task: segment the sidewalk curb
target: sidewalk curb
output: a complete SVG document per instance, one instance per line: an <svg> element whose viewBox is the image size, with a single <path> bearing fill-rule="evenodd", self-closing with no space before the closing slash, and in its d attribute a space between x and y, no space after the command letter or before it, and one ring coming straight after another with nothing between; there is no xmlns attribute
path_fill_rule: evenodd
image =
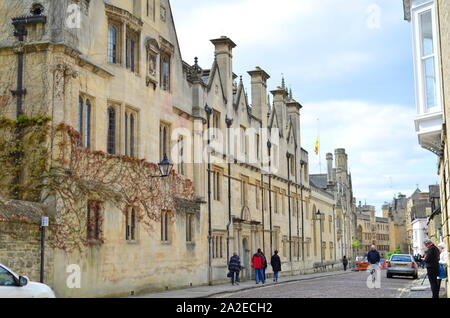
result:
<svg viewBox="0 0 450 318"><path fill-rule="evenodd" d="M235 294L241 292L250 290L263 288L267 287L278 286L286 284L295 282L311 280L324 278L334 276L332 277L338 276L342 276L347 274L354 273L351 271L346 271L348 272L331 273L331 274L314 277L306 277L296 278L286 281L280 282L276 284L270 283L272 284L262 285L256 285L242 288L235 291L231 291L219 292L199 297L195 297L194 299L209 298L215 296L231 294Z"/></svg>

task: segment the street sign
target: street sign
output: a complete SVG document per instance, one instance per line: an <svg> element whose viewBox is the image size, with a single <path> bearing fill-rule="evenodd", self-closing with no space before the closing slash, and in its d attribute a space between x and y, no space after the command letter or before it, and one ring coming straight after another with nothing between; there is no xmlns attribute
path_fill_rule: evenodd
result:
<svg viewBox="0 0 450 318"><path fill-rule="evenodd" d="M49 217L47 217L43 216L41 222L41 227L48 227L49 225Z"/></svg>

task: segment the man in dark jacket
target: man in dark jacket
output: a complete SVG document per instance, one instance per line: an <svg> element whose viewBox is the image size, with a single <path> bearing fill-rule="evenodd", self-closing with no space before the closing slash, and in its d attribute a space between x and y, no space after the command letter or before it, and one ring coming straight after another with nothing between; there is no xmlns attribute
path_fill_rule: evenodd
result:
<svg viewBox="0 0 450 318"><path fill-rule="evenodd" d="M277 251L273 252L275 253L271 258L271 264L274 274L274 282L278 282L279 276L279 272L281 272L281 261Z"/></svg>
<svg viewBox="0 0 450 318"><path fill-rule="evenodd" d="M431 240L427 239L424 243L427 249L425 255L424 261L427 271L427 273L431 288L433 296L433 298L439 298L439 287L438 283L439 269L440 251L434 244Z"/></svg>
<svg viewBox="0 0 450 318"><path fill-rule="evenodd" d="M258 251L252 258L252 266L255 270L256 285L260 283L259 282L265 283L263 270L264 272L264 261L265 259L260 248Z"/></svg>
<svg viewBox="0 0 450 318"><path fill-rule="evenodd" d="M367 259L370 265L377 265L380 263L381 257L379 253L376 249L376 246L374 245L372 245L371 248L372 249L368 252Z"/></svg>
<svg viewBox="0 0 450 318"><path fill-rule="evenodd" d="M343 263L344 271L347 271L348 261L347 257L345 256L344 256L342 261Z"/></svg>
<svg viewBox="0 0 450 318"><path fill-rule="evenodd" d="M234 284L239 285L239 275L241 270L241 266L240 257L236 254L238 253L234 253L230 260L228 268L230 272L231 276L231 281L233 286L236 285Z"/></svg>

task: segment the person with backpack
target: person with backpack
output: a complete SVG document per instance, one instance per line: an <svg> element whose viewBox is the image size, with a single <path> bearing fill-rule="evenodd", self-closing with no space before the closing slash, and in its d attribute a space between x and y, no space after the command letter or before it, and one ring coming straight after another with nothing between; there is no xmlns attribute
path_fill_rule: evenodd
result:
<svg viewBox="0 0 450 318"><path fill-rule="evenodd" d="M264 274L264 259L265 259L260 248L257 253L253 255L252 260L252 266L255 270L255 276L256 284L259 284L260 282L265 283Z"/></svg>
<svg viewBox="0 0 450 318"><path fill-rule="evenodd" d="M240 258L236 252L235 252L231 258L229 262L229 264L228 268L230 273L232 285L239 285L239 275L242 268Z"/></svg>

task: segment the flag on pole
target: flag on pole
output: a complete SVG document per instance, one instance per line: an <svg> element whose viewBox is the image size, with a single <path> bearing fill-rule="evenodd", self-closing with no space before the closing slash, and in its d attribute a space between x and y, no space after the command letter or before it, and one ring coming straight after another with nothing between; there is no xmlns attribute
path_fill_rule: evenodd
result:
<svg viewBox="0 0 450 318"><path fill-rule="evenodd" d="M317 137L315 147L315 151L316 155L319 155L319 137Z"/></svg>

